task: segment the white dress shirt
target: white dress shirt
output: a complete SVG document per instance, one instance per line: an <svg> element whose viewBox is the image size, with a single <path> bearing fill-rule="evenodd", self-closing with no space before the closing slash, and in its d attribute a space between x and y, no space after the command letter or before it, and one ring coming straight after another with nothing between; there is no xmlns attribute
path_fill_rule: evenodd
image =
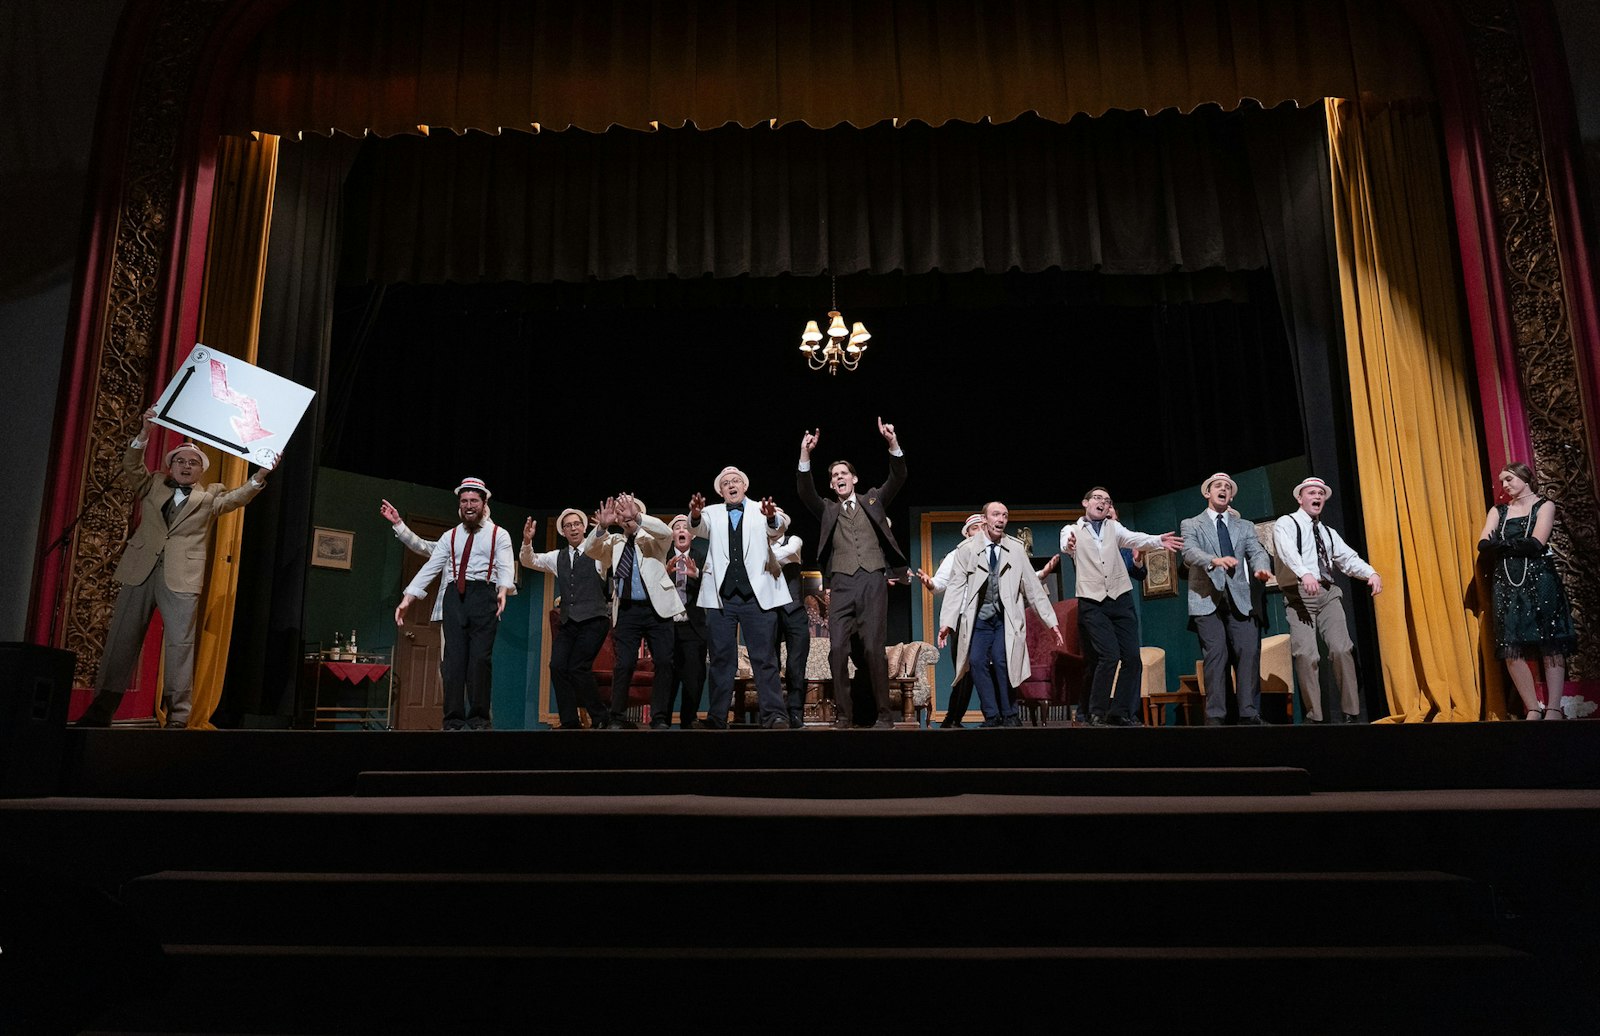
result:
<svg viewBox="0 0 1600 1036"><path fill-rule="evenodd" d="M492 522L485 520L471 537L471 550L466 559L466 580L471 581L489 581L492 574L494 583L509 590L515 584L515 563L510 536ZM418 571L405 593L414 598L421 598L435 577L442 576L444 582L454 583L461 556L468 546L469 531L463 523L439 538L429 559Z"/></svg>
<svg viewBox="0 0 1600 1036"><path fill-rule="evenodd" d="M1274 542L1280 564L1277 570L1279 587L1295 587L1306 574L1321 579L1311 516L1301 509L1293 513L1279 517L1274 524ZM1376 574L1375 569L1358 555L1333 528L1325 523L1317 523L1329 560L1334 568L1352 578L1367 580Z"/></svg>

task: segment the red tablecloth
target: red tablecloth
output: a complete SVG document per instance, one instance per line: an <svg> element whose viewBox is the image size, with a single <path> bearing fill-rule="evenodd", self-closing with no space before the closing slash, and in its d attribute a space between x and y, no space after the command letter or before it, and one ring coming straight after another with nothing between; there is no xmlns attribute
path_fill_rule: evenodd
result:
<svg viewBox="0 0 1600 1036"><path fill-rule="evenodd" d="M345 680L353 684L357 684L365 680L376 680L382 678L391 668L388 664L323 661L322 666L338 678Z"/></svg>

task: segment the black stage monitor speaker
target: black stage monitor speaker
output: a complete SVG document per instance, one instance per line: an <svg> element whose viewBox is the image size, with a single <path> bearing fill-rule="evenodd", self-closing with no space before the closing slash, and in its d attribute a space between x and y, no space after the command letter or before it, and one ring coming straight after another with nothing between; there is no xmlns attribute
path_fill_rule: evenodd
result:
<svg viewBox="0 0 1600 1036"><path fill-rule="evenodd" d="M60 780L66 736L66 720L76 659L72 651L23 643L0 643L0 797L38 797L56 794Z"/></svg>

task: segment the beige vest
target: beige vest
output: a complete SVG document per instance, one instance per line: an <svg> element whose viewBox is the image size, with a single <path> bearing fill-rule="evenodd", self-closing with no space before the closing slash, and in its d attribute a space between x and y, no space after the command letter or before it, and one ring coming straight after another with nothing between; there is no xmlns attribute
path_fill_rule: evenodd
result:
<svg viewBox="0 0 1600 1036"><path fill-rule="evenodd" d="M1131 581L1115 538L1109 536L1102 540L1095 537L1090 527L1085 523L1076 529L1076 596L1099 601L1108 598L1118 598L1131 590Z"/></svg>

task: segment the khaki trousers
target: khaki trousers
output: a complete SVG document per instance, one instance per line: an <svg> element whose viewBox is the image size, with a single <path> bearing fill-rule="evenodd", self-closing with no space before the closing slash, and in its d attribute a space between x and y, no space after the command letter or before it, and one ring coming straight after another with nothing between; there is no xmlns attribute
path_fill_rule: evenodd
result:
<svg viewBox="0 0 1600 1036"><path fill-rule="evenodd" d="M122 693L128 689L153 612L159 611L163 619L164 676L162 697L166 705L168 726L187 726L191 706L198 593L173 592L165 585L164 559L158 561L152 572L139 584L124 584L118 593L96 682L96 690Z"/></svg>
<svg viewBox="0 0 1600 1036"><path fill-rule="evenodd" d="M1340 693L1343 712L1352 716L1359 715L1361 706L1352 642L1348 632L1341 591L1337 586L1326 588L1314 597L1305 597L1298 586L1283 588L1291 641L1291 649L1306 718L1315 722L1322 721L1322 689L1319 676L1320 654L1318 636L1325 642Z"/></svg>

